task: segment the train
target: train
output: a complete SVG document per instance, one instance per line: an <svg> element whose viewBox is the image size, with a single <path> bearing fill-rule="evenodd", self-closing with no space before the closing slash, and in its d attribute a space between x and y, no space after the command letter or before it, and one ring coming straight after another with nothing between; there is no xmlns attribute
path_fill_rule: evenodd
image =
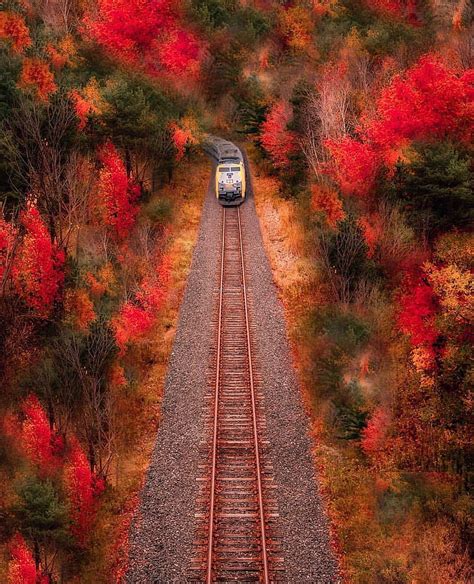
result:
<svg viewBox="0 0 474 584"><path fill-rule="evenodd" d="M247 185L245 165L242 153L238 147L231 142L221 138L213 136L209 136L207 141L206 148L207 152L213 156L216 160L215 181L215 196L219 203L224 206L236 206L241 204L246 198Z"/></svg>

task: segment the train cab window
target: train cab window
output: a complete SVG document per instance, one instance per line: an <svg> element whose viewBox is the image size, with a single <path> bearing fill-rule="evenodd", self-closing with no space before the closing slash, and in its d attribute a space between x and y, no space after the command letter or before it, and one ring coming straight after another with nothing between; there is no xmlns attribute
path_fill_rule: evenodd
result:
<svg viewBox="0 0 474 584"><path fill-rule="evenodd" d="M220 172L230 172L230 168L226 167L220 167Z"/></svg>
<svg viewBox="0 0 474 584"><path fill-rule="evenodd" d="M232 167L231 170L233 172L238 172L240 171L240 167Z"/></svg>

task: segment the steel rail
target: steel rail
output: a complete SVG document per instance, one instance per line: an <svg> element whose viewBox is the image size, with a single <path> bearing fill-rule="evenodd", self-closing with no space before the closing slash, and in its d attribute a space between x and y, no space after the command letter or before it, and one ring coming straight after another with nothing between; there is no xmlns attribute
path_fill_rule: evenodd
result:
<svg viewBox="0 0 474 584"><path fill-rule="evenodd" d="M213 556L214 522L215 492L216 482L217 453L218 439L218 422L219 400L220 376L221 339L222 321L222 315L224 280L225 239L226 209L223 207L222 234L221 259L220 278L219 297L218 320L217 349L217 363L214 393L214 415L211 476L210 495L209 536L207 563L207 573L206 580L207 584L212 584L213 578Z"/></svg>
<svg viewBox="0 0 474 584"><path fill-rule="evenodd" d="M206 584L212 584L215 578L214 559L217 534L216 519L218 515L216 508L219 497L217 490L217 469L219 462L219 418L223 361L224 309L224 298L226 266L226 211L224 207L222 217L222 235L217 326L216 353L216 371L213 386L213 407L211 459L211 474L209 490L209 504L207 553L206 562ZM248 387L250 396L251 442L254 455L256 491L256 502L258 506L258 519L257 523L261 541L260 550L262 568L260 576L260 582L270 584L270 575L267 545L267 537L265 519L264 492L261 466L262 461L259 443L259 430L257 414L257 392L254 380L254 367L253 363L249 313L241 220L240 209L237 209L238 240L237 244L238 252L237 261L240 266L242 303L248 373Z"/></svg>
<svg viewBox="0 0 474 584"><path fill-rule="evenodd" d="M259 443L256 406L256 399L253 375L253 368L248 308L243 243L240 210L238 207L238 217L240 254L242 270L242 282L244 306L246 330L250 388L251 393L252 415L256 468L258 495L258 502L260 514L260 524L263 566L263 583L268 584L269 582L268 556L266 546L266 532L264 514L263 494L260 461Z"/></svg>

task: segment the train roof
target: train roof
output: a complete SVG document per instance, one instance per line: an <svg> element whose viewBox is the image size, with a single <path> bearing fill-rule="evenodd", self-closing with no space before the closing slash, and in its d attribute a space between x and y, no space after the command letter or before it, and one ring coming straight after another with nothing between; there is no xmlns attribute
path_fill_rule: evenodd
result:
<svg viewBox="0 0 474 584"><path fill-rule="evenodd" d="M229 141L215 136L208 136L207 143L207 149L212 156L216 158L219 163L227 161L243 162L243 157L241 151L236 145Z"/></svg>
<svg viewBox="0 0 474 584"><path fill-rule="evenodd" d="M240 158L236 157L231 157L233 158L225 158L219 159L218 163L220 164L227 163L240 163L242 162Z"/></svg>

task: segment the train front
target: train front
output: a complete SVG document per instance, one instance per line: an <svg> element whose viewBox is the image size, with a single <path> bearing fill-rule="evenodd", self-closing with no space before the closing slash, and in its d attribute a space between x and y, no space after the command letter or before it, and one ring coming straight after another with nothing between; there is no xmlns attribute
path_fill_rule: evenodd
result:
<svg viewBox="0 0 474 584"><path fill-rule="evenodd" d="M230 159L228 160L221 160L218 164L216 170L216 196L220 203L226 206L233 206L241 204L245 198L246 183L245 178L245 169L242 161L238 159Z"/></svg>

